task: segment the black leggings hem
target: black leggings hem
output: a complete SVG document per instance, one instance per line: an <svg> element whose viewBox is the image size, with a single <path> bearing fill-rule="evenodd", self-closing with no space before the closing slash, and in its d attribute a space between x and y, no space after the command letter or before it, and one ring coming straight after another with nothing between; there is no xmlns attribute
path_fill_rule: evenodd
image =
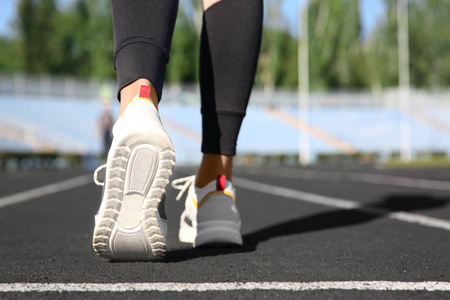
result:
<svg viewBox="0 0 450 300"><path fill-rule="evenodd" d="M213 112L206 111L202 112L203 132L202 146L201 151L208 154L220 154L232 156L236 154L237 140L243 119L246 113L225 111Z"/></svg>
<svg viewBox="0 0 450 300"><path fill-rule="evenodd" d="M125 47L132 44L139 43L148 44L156 48L157 48L165 55L166 59L166 63L168 62L170 58L169 53L168 53L162 48L156 44L151 41L153 40L143 37L132 37L125 40L120 43L115 51L114 56L114 66L116 70L116 58L119 52Z"/></svg>
<svg viewBox="0 0 450 300"><path fill-rule="evenodd" d="M118 85L118 98L120 102L120 91L126 86L138 79L148 79L154 87L159 101L162 95L163 81L166 68L166 54L158 47L150 43L134 42L120 48L117 52L115 58L115 66L117 71Z"/></svg>

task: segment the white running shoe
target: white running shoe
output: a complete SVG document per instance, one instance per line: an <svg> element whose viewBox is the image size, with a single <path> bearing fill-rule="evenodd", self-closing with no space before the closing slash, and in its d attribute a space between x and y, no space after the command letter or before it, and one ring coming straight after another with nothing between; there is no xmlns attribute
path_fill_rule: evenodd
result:
<svg viewBox="0 0 450 300"><path fill-rule="evenodd" d="M151 101L149 87L141 86L140 92L128 106L114 126L113 131L114 138L107 159L105 180L102 200L98 213L95 217L95 227L93 237L93 246L98 255L108 259L133 261L142 260L155 260L164 256L166 245L165 239L167 228L164 211L164 195L166 186L169 182L175 162L174 146L161 123L158 112ZM94 181L99 184L96 178L98 171L106 166L100 166L94 174Z"/></svg>
<svg viewBox="0 0 450 300"><path fill-rule="evenodd" d="M176 199L178 201L186 190L189 188L185 203L185 209L181 216L180 223L179 238L181 242L192 243L194 247L205 245L213 246L232 245L243 245L242 237L240 233L241 222L239 213L236 206L235 190L231 182L227 180L225 175L220 175L218 178L202 188L195 187L195 176L191 176L174 180L171 186L180 191Z"/></svg>

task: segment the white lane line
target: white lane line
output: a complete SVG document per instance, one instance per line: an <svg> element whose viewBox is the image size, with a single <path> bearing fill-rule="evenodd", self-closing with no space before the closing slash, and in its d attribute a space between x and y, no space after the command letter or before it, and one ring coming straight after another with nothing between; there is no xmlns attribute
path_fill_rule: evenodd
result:
<svg viewBox="0 0 450 300"><path fill-rule="evenodd" d="M391 185L411 188L428 189L433 190L450 191L450 182L446 181L435 180L414 178L410 178L397 176L376 174L364 173L355 173L353 172L349 174L350 178L353 182L360 182L376 184L387 185Z"/></svg>
<svg viewBox="0 0 450 300"><path fill-rule="evenodd" d="M0 284L0 292L133 292L150 291L173 292L196 291L194 292L218 291L271 290L298 291L325 290L351 290L374 291L450 291L450 282L438 282L434 281L416 282L382 281L321 281L317 282L249 282L215 283L178 283L174 282L166 283L163 282L159 283L14 283Z"/></svg>
<svg viewBox="0 0 450 300"><path fill-rule="evenodd" d="M0 198L0 208L20 203L36 198L59 192L81 186L92 182L92 175L82 175L77 177L51 184L46 185L26 191L14 194Z"/></svg>
<svg viewBox="0 0 450 300"><path fill-rule="evenodd" d="M384 215L392 219L410 223L418 224L429 227L442 229L450 231L450 221L425 216L406 212L393 212L380 208L364 207L364 205L358 202L345 199L342 199L304 192L292 189L271 185L250 180L234 176L233 181L236 185L242 188L272 195L279 197L283 197L293 199L310 203L328 206L343 209L356 209L373 214L380 215Z"/></svg>
<svg viewBox="0 0 450 300"><path fill-rule="evenodd" d="M264 175L295 179L310 180L320 180L338 182L346 181L353 182L358 182L383 185L398 186L410 188L435 190L450 191L450 181L434 180L429 179L411 178L398 176L378 174L350 172L348 173L342 172L324 171L302 170L294 170L286 168L281 169L275 169ZM257 175L261 175L261 170L249 168L245 170L241 170L245 173Z"/></svg>

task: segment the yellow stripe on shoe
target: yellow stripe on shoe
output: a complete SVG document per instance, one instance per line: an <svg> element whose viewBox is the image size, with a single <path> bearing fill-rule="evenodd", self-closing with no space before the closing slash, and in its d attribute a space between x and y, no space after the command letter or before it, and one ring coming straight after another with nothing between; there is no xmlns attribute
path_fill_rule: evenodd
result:
<svg viewBox="0 0 450 300"><path fill-rule="evenodd" d="M230 192L226 191L214 191L209 193L199 202L197 202L195 198L194 200L194 197L191 197L192 200L197 209L211 196L215 194L224 194L230 196L235 202L236 200L236 199L234 195Z"/></svg>

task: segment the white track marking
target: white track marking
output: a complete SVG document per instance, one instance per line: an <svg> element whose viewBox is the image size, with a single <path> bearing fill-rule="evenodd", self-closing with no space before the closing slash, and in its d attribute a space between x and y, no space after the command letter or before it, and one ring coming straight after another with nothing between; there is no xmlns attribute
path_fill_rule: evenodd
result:
<svg viewBox="0 0 450 300"><path fill-rule="evenodd" d="M450 221L443 220L416 214L404 212L392 212L381 208L365 207L364 204L354 201L315 194L267 184L233 176L233 181L237 186L258 192L269 194L279 197L285 197L310 203L345 209L357 209L366 212L378 215L384 215L390 218L410 223L418 224L430 227L442 229L450 231Z"/></svg>
<svg viewBox="0 0 450 300"><path fill-rule="evenodd" d="M74 178L51 184L46 185L26 191L14 194L0 198L0 208L20 203L36 198L59 192L81 186L92 182L92 175L83 175Z"/></svg>
<svg viewBox="0 0 450 300"><path fill-rule="evenodd" d="M338 182L346 181L353 182L358 182L383 185L398 186L410 188L447 191L450 191L450 181L435 180L405 177L379 174L348 172L349 173L341 172L325 171L303 170L294 170L286 168L281 169L274 169L264 175L295 179L310 180L320 180ZM261 171L256 168L248 168L242 172L250 174L261 175Z"/></svg>
<svg viewBox="0 0 450 300"><path fill-rule="evenodd" d="M362 182L375 184L390 185L405 187L435 190L450 191L450 182L446 181L432 180L427 179L411 178L396 176L365 173L355 173L353 172L349 174L350 178L353 182Z"/></svg>
<svg viewBox="0 0 450 300"><path fill-rule="evenodd" d="M174 282L166 283L63 283L20 283L0 284L0 292L140 292L145 291L178 292L193 291L197 292L214 291L233 291L266 290L301 291L324 290L351 290L374 291L450 291L450 282L438 282L434 281L416 282L380 281L321 281L317 282L244 282L222 283L178 283Z"/></svg>

